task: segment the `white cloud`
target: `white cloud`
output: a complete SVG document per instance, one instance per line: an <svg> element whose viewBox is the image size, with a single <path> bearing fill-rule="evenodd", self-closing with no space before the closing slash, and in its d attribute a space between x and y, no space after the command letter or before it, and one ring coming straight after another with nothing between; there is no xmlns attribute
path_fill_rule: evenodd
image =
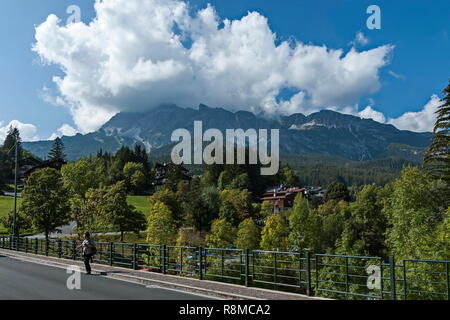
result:
<svg viewBox="0 0 450 320"><path fill-rule="evenodd" d="M396 73L391 70L389 70L388 73L389 74L395 78L398 79L404 79L404 76L401 75Z"/></svg>
<svg viewBox="0 0 450 320"><path fill-rule="evenodd" d="M430 99L425 106L423 106L422 110L417 112L408 112L403 114L397 118L387 118L382 112L378 111L371 105L368 106L361 111L358 111L359 109L358 105L344 107L339 110L336 108L327 108L329 109L343 113L361 117L365 119L371 119L378 122L391 124L401 130L407 130L415 132L432 132L436 119L436 112L438 108L442 103L440 99L437 95L432 95Z"/></svg>
<svg viewBox="0 0 450 320"><path fill-rule="evenodd" d="M364 46L368 44L369 42L368 38L362 32L358 32L355 37L355 38L350 44L354 45L358 44Z"/></svg>
<svg viewBox="0 0 450 320"><path fill-rule="evenodd" d="M367 106L365 109L357 113L361 118L368 119L373 119L373 120L381 123L385 123L386 122L386 118L382 112L377 111L370 106Z"/></svg>
<svg viewBox="0 0 450 320"><path fill-rule="evenodd" d="M38 141L37 130L38 132L37 127L32 124L26 124L21 122L17 120L13 120L8 124L4 126L3 127L4 122L0 122L0 141L2 144L7 135L9 130L11 127L19 129L22 140L27 142L30 141Z"/></svg>
<svg viewBox="0 0 450 320"><path fill-rule="evenodd" d="M64 77L53 77L58 90L56 104L63 104L70 108L75 123L82 133L96 130L116 113L122 111L144 111L163 103L175 103L181 106L192 107L202 103L234 110L262 111L268 114L310 113L322 109L357 104L361 96L376 92L380 88L379 71L389 63L388 58L393 47L388 45L361 52L352 49L348 52L291 41L278 42L265 17L256 12L250 12L239 20L221 20L212 6L193 12L186 2L179 0L118 0L100 1L95 2L96 18L88 24L80 23L62 26L57 16L51 15L36 29L34 50L45 63L57 65L64 73ZM278 101L277 97L284 88L299 90L289 101Z"/></svg>
<svg viewBox="0 0 450 320"><path fill-rule="evenodd" d="M67 124L63 124L57 131L50 136L48 140L54 140L59 137L66 136L75 136L78 132L76 129L71 126Z"/></svg>
<svg viewBox="0 0 450 320"><path fill-rule="evenodd" d="M408 130L418 132L429 132L433 131L433 128L436 121L436 112L438 108L442 103L437 95L432 95L428 103L424 106L422 110L417 112L408 112L397 118L388 120L388 123L392 124L398 128L402 130Z"/></svg>

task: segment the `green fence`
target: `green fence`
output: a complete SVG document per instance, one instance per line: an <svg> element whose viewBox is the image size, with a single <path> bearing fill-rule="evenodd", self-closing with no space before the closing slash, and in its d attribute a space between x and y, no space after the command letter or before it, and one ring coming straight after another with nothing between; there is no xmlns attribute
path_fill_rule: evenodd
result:
<svg viewBox="0 0 450 320"><path fill-rule="evenodd" d="M104 242L97 242L97 253L94 258L94 263L193 278L231 283L242 285L337 299L369 300L450 300L450 261L405 259L399 263L391 256L387 262L379 257L321 254L313 254L309 252L289 252L174 246ZM0 248L10 250L74 260L82 260L82 255L77 248L78 243L74 241L51 239L47 240L11 237L0 237Z"/></svg>

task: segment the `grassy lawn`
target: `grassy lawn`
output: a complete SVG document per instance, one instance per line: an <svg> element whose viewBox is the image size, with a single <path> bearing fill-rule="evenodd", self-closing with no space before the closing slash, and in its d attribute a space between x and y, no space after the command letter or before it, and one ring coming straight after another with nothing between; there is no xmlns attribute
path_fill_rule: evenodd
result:
<svg viewBox="0 0 450 320"><path fill-rule="evenodd" d="M8 213L12 211L14 206L14 198L10 197L0 196L0 217L3 217L8 215ZM5 230L3 226L3 225L0 225L0 233L7 232L6 228ZM19 199L18 197L18 207L20 207L21 201L20 197Z"/></svg>
<svg viewBox="0 0 450 320"><path fill-rule="evenodd" d="M134 206L137 210L141 211L144 215L147 215L149 211L150 206L148 200L149 196L128 196L128 202L129 204Z"/></svg>

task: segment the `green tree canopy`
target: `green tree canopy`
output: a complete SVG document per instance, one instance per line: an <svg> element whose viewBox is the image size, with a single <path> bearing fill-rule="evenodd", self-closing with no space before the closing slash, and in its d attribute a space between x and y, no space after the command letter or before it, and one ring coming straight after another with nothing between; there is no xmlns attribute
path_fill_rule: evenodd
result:
<svg viewBox="0 0 450 320"><path fill-rule="evenodd" d="M357 195L356 202L352 203L350 207L351 213L351 217L346 222L342 238L340 239L338 251L343 254L355 254L386 257L387 251L385 241L385 234L388 222L383 210L384 206L384 201L389 195L389 187L383 188L372 185L364 187Z"/></svg>
<svg viewBox="0 0 450 320"><path fill-rule="evenodd" d="M106 198L104 209L106 213L107 221L117 230L121 233L121 241L123 241L124 233L127 232L134 232L138 234L140 231L145 229L145 223L146 225L145 217L141 212L137 211L135 207L127 203L127 195L125 183L123 181L117 183L109 188L105 196Z"/></svg>
<svg viewBox="0 0 450 320"><path fill-rule="evenodd" d="M327 188L327 189L324 200L326 202L331 200L335 200L339 201L342 200L346 201L350 201L350 193L348 189L343 183L339 182L335 182L330 184Z"/></svg>
<svg viewBox="0 0 450 320"><path fill-rule="evenodd" d="M105 174L105 170L103 162L98 158L90 158L88 159L83 159L76 162L67 164L62 167L61 173L64 185L71 196L76 195L83 197L89 189L97 189L103 181Z"/></svg>
<svg viewBox="0 0 450 320"><path fill-rule="evenodd" d="M288 241L287 237L288 233L288 229L284 220L279 214L273 214L265 220L265 225L262 234L261 242L260 247L264 250L268 250L270 251L275 250L284 251L287 249Z"/></svg>
<svg viewBox="0 0 450 320"><path fill-rule="evenodd" d="M69 207L67 194L64 188L61 174L55 169L46 168L33 173L29 178L22 194L23 201L21 210L29 217L34 228L39 232L44 232L46 239L48 239L49 234L57 230L57 228L69 222Z"/></svg>
<svg viewBox="0 0 450 320"><path fill-rule="evenodd" d="M144 170L144 164L140 163L129 162L124 165L123 172L128 191L133 192L131 193L137 194L141 193L145 188L146 182L146 178Z"/></svg>
<svg viewBox="0 0 450 320"><path fill-rule="evenodd" d="M289 242L292 248L296 250L308 249L319 254L322 248L323 242L322 223L321 218L317 215L315 211L310 210L307 199L300 193L296 197L292 211L289 217L289 223L291 231L289 235Z"/></svg>
<svg viewBox="0 0 450 320"><path fill-rule="evenodd" d="M251 217L241 222L238 228L235 244L237 248L255 250L259 249L260 240L260 231L258 227Z"/></svg>
<svg viewBox="0 0 450 320"><path fill-rule="evenodd" d="M206 243L208 247L213 248L227 248L231 246L234 242L236 237L236 228L231 225L230 223L223 219L219 219L212 222L211 232L206 238Z"/></svg>
<svg viewBox="0 0 450 320"><path fill-rule="evenodd" d="M175 223L173 219L172 214L168 206L163 203L159 201L157 201L151 205L147 219L147 243L154 245L173 245L175 242L177 233Z"/></svg>
<svg viewBox="0 0 450 320"><path fill-rule="evenodd" d="M387 215L390 227L387 233L387 242L392 253L399 258L422 258L433 257L433 244L436 238L436 230L438 226L443 220L447 209L449 205L449 190L447 185L443 182L434 180L430 175L422 171L418 168L408 167L404 171L401 177L394 182L393 187L393 191L389 201L386 205L385 211Z"/></svg>

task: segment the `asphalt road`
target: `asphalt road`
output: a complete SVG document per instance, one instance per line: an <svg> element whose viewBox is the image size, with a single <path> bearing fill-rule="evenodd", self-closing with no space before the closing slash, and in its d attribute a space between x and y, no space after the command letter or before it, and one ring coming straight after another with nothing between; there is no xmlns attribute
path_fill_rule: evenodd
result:
<svg viewBox="0 0 450 320"><path fill-rule="evenodd" d="M82 274L81 279L81 290L69 290L67 287L67 280L70 276L64 269L31 263L13 259L6 257L0 255L0 300L206 300L207 298L201 296L170 290L159 288L151 288L141 285L94 275L90 276Z"/></svg>

